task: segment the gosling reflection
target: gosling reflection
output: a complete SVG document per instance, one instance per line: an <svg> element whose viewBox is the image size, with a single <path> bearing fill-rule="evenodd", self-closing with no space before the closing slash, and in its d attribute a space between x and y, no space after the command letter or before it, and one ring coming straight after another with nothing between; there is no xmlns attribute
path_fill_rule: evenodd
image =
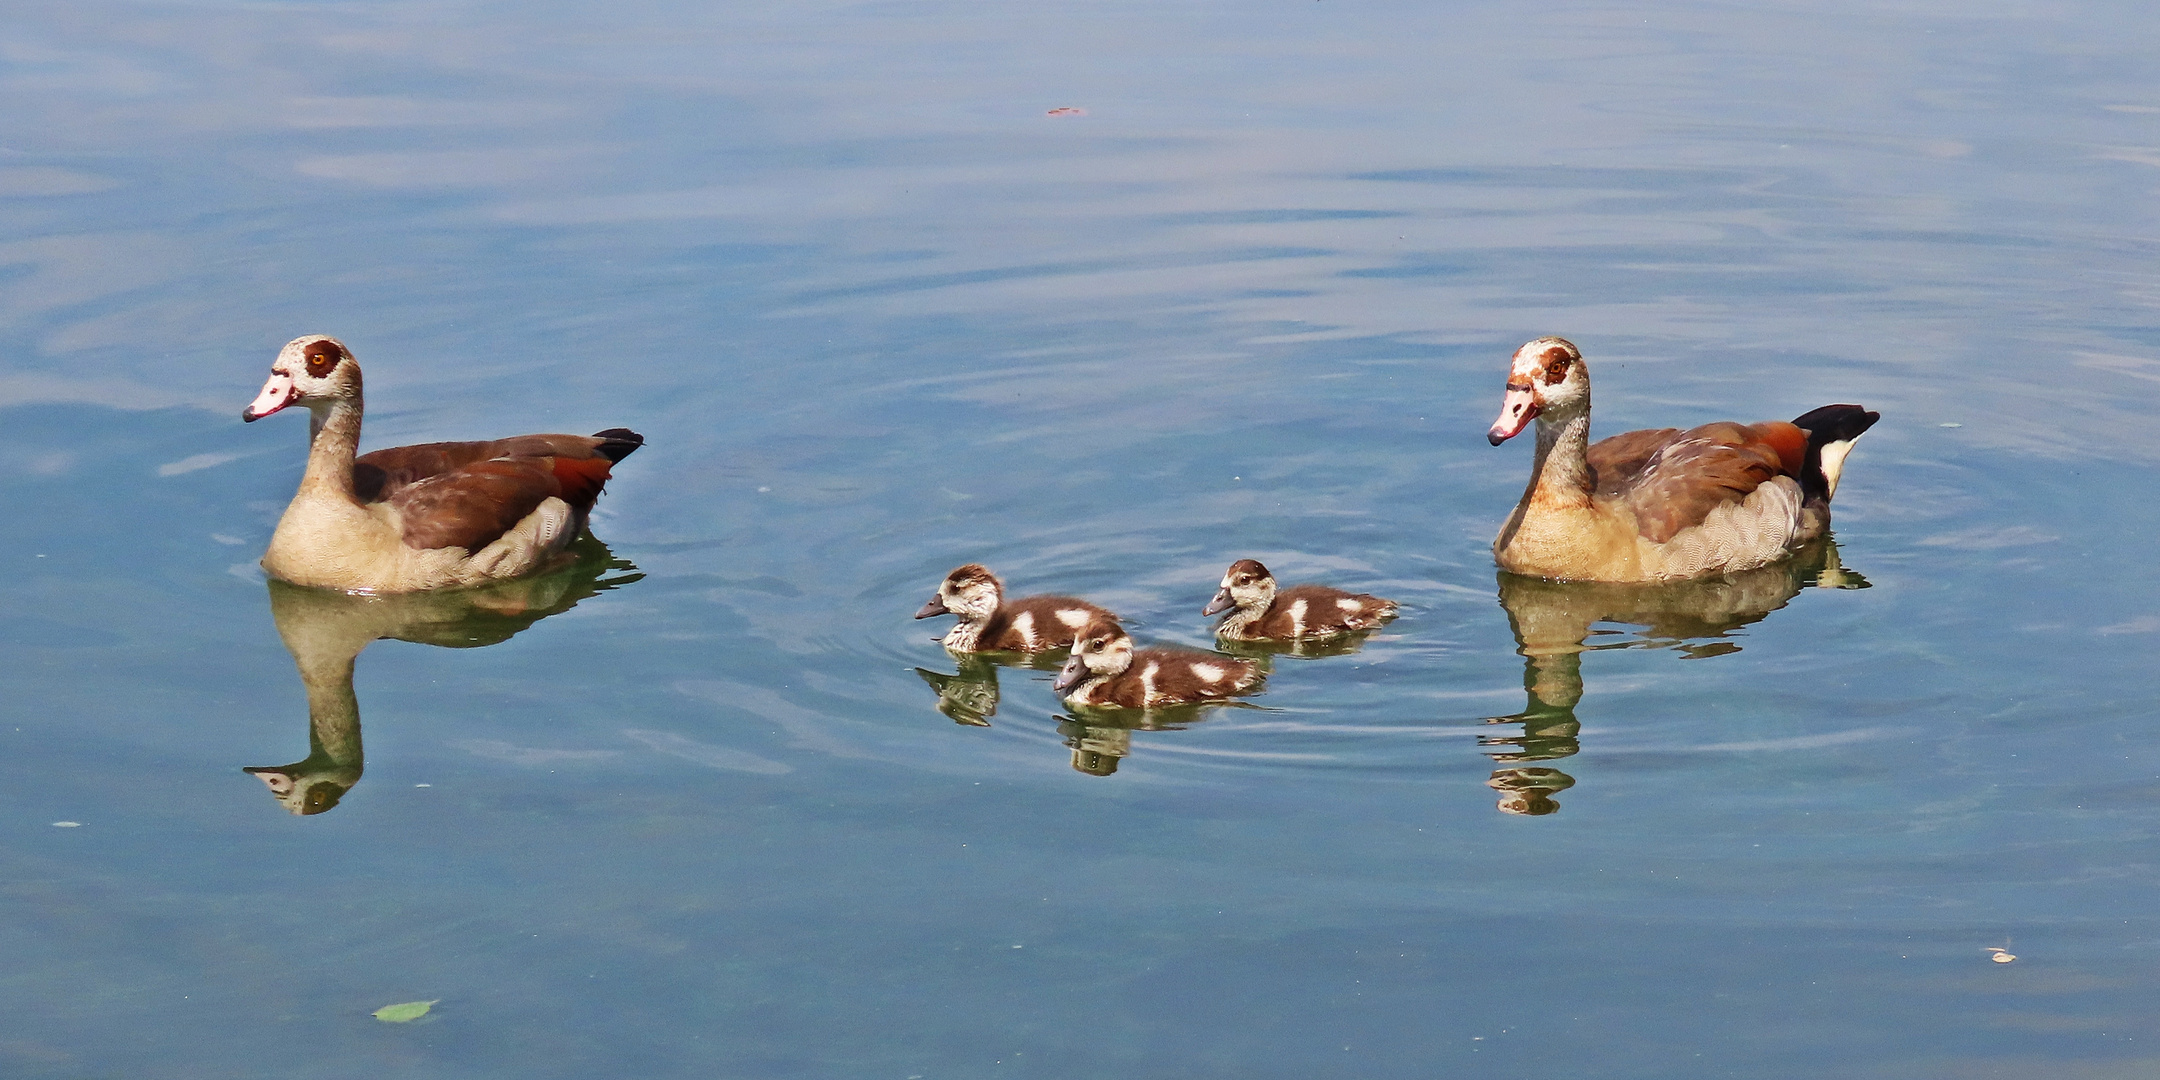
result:
<svg viewBox="0 0 2160 1080"><path fill-rule="evenodd" d="M1071 714L1058 717L1057 731L1071 751L1071 767L1084 774L1106 777L1115 773L1123 759L1131 755L1134 731L1176 731L1205 720L1216 709L1226 707L1256 708L1244 703L1231 702L1172 706L1141 710L1070 705Z"/></svg>
<svg viewBox="0 0 2160 1080"><path fill-rule="evenodd" d="M1574 785L1575 779L1554 767L1517 764L1561 759L1579 752L1580 724L1574 712L1584 693L1581 653L1618 648L1670 648L1689 658L1705 658L1741 651L1733 633L1768 616L1806 588L1862 589L1870 586L1863 576L1842 566L1835 543L1825 538L1780 564L1720 577L1659 585L1561 582L1498 573L1498 599L1507 612L1524 665L1525 709L1515 714L1488 718L1487 724L1522 724L1520 734L1482 736L1478 742L1495 762L1509 766L1495 771L1487 784L1500 793L1498 808L1505 813L1534 816L1555 813L1561 805L1550 796ZM1606 622L1640 628L1635 633L1597 626Z"/></svg>
<svg viewBox="0 0 2160 1080"><path fill-rule="evenodd" d="M995 715L1000 702L999 669L1007 667L1050 672L1058 671L1066 660L1066 652L1062 649L1049 653L1030 654L1013 652L977 653L951 653L959 670L949 674L918 667L913 670L938 696L936 709L959 725L990 727L989 718Z"/></svg>
<svg viewBox="0 0 2160 1080"><path fill-rule="evenodd" d="M1344 633L1324 638L1304 638L1250 641L1219 637L1214 644L1218 652L1252 660L1265 672L1272 672L1272 661L1278 657L1305 659L1345 656L1359 652L1377 630Z"/></svg>
<svg viewBox="0 0 2160 1080"><path fill-rule="evenodd" d="M270 604L281 638L296 662L309 702L309 756L285 766L246 767L244 771L261 779L281 805L296 815L320 814L336 806L358 781L364 769L359 709L353 683L356 658L371 642L387 638L453 648L474 648L501 643L543 618L565 611L584 599L643 577L630 563L614 558L604 544L586 534L572 545L572 563L550 574L464 589L371 596L297 586L274 579L268 582Z"/></svg>
<svg viewBox="0 0 2160 1080"><path fill-rule="evenodd" d="M1235 702L1128 709L1068 705L1072 715L1057 715L1057 732L1071 751L1070 763L1076 771L1093 776L1111 776L1132 752L1134 731L1178 731L1204 719L1216 707L1255 707ZM960 725L989 727L1001 701L1000 669L1057 672L1069 656L1062 648L1047 654L997 653L953 654L958 671L950 674L919 667L913 671L938 695L937 710ZM1255 648L1233 648L1225 641L1223 651L1253 659L1265 670L1270 655L1339 655L1356 649L1337 641L1304 644L1332 650L1297 652L1295 643L1237 643Z"/></svg>

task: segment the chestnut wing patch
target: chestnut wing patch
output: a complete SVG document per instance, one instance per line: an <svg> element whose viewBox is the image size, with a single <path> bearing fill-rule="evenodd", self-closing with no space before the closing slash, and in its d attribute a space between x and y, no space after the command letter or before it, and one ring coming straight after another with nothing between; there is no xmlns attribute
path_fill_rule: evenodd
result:
<svg viewBox="0 0 2160 1080"><path fill-rule="evenodd" d="M355 495L363 503L388 501L408 487L428 479L497 458L558 458L605 463L610 459L605 454L614 444L604 437L560 434L533 434L492 441L440 442L381 449L361 456L354 463ZM617 461L629 451L621 450L613 456Z"/></svg>
<svg viewBox="0 0 2160 1080"><path fill-rule="evenodd" d="M500 537L550 497L570 498L558 476L557 458L494 458L459 468L407 485L385 500L402 513L404 545L416 549L461 548L474 553ZM596 495L598 483L590 485Z"/></svg>
<svg viewBox="0 0 2160 1080"><path fill-rule="evenodd" d="M1758 439L1772 449L1780 459L1782 472L1797 479L1801 476L1805 466L1809 437L1805 430L1790 422L1780 421L1767 421L1746 426Z"/></svg>
<svg viewBox="0 0 2160 1080"><path fill-rule="evenodd" d="M1641 536L1655 543L1664 543L1681 531L1702 523L1717 506L1743 500L1759 486L1787 472L1778 446L1760 437L1752 427L1727 421L1700 426L1672 437L1634 468L1631 480L1611 492L1601 473L1597 494L1627 506L1635 514Z"/></svg>

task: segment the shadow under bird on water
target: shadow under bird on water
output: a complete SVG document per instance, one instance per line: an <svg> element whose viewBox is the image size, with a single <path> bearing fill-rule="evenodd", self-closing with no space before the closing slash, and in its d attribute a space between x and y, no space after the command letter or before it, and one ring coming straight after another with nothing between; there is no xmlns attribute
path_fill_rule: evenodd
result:
<svg viewBox="0 0 2160 1080"><path fill-rule="evenodd" d="M1559 760L1578 753L1580 724L1574 712L1585 691L1580 662L1583 652L1623 648L1670 648L1693 660L1741 651L1733 632L1765 618L1807 588L1868 589L1866 578L1842 567L1835 542L1825 537L1777 564L1736 573L1669 584L1623 584L1555 581L1498 572L1498 599L1508 615L1523 665L1527 704L1521 712L1486 719L1487 724L1522 724L1521 734L1482 736L1479 741L1493 761L1504 764L1487 782L1500 794L1498 809L1511 814L1544 815L1560 809L1552 795L1573 786L1575 779L1557 768L1523 763ZM1634 633L1599 625L1616 624L1640 628Z"/></svg>
<svg viewBox="0 0 2160 1080"><path fill-rule="evenodd" d="M352 594L268 580L269 602L280 635L295 661L308 697L310 754L290 765L247 767L244 771L261 779L279 802L295 815L314 815L333 809L359 780L364 768L359 708L353 684L356 657L375 640L392 639L451 648L485 647L505 641L541 619L570 609L584 599L642 578L631 563L615 558L605 544L585 533L572 544L563 567L535 576L474 587L387 595Z"/></svg>

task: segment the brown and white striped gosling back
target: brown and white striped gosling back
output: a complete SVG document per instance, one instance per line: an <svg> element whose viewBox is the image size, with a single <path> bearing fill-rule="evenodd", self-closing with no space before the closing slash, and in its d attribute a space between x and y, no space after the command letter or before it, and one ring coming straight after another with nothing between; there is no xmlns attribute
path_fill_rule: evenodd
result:
<svg viewBox="0 0 2160 1080"><path fill-rule="evenodd" d="M1564 339L1546 336L1523 345L1512 359L1502 410L1487 439L1497 446L1536 420L1537 446L1532 475L1522 498L1494 541L1495 560L1504 571L1552 579L1627 582L1682 580L1767 566L1828 532L1831 500L1852 443L1879 419L1879 414L1851 404L1825 405L1788 422L1717 422L1690 429L1639 430L1590 443L1590 381L1579 349Z"/></svg>
<svg viewBox="0 0 2160 1080"><path fill-rule="evenodd" d="M944 614L955 614L960 621L941 639L944 647L955 652L1038 652L1071 646L1080 631L1098 619L1116 623L1116 615L1096 605L1071 597L1044 595L1005 601L1002 582L984 566L970 563L956 568L941 583L937 592L914 616L917 620Z"/></svg>
<svg viewBox="0 0 2160 1080"><path fill-rule="evenodd" d="M399 593L517 578L557 566L582 528L614 465L643 445L642 435L619 427L588 436L544 433L491 441L435 443L383 449L356 457L364 410L360 368L345 345L329 335L311 334L294 339L282 348L259 395L241 414L250 423L298 403L311 412L311 450L298 490L282 516L260 564L273 576L295 584L354 592Z"/></svg>
<svg viewBox="0 0 2160 1080"><path fill-rule="evenodd" d="M1150 708L1215 701L1258 691L1262 678L1261 670L1253 661L1196 651L1159 648L1135 650L1131 637L1113 621L1092 623L1074 644L1074 652L1051 686L1068 704L1132 708Z"/></svg>
<svg viewBox="0 0 2160 1080"><path fill-rule="evenodd" d="M1232 563L1221 582L1220 590L1202 612L1203 617L1231 611L1216 627L1217 636L1239 641L1279 640L1329 636L1374 629L1396 616L1399 607L1394 601L1319 585L1299 585L1281 590L1265 565L1249 558Z"/></svg>

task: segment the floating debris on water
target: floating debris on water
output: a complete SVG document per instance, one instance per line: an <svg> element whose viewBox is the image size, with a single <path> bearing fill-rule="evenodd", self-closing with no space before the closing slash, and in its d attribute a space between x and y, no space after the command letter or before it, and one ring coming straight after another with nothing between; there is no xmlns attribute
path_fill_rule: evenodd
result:
<svg viewBox="0 0 2160 1080"><path fill-rule="evenodd" d="M391 1023L407 1023L425 1016L440 999L426 1001L416 1001L389 1005L376 1010L372 1015L379 1020Z"/></svg>

